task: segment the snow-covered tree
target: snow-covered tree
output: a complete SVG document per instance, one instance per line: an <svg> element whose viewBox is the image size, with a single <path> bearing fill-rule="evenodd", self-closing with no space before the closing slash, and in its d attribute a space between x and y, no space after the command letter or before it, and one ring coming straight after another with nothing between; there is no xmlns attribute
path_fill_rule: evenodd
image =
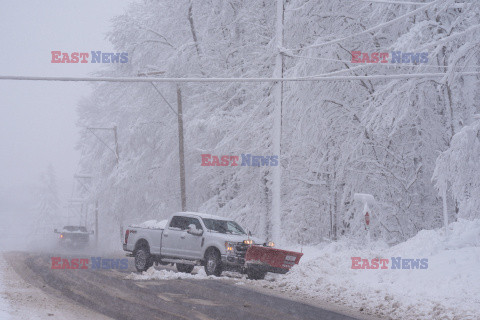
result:
<svg viewBox="0 0 480 320"><path fill-rule="evenodd" d="M282 127L280 164L282 168L282 222L286 227L283 236L288 240L315 243L325 237L334 238L352 233L352 223L358 210L353 198L354 193L370 193L377 199L374 235L395 241L407 238L422 229L441 226L441 201L431 181L438 152L449 149L451 139L471 118L479 106L478 76L460 76L457 71L471 71L470 65L479 64L479 6L473 2L462 3L452 0L436 0L423 6L405 4L315 0L293 0L285 2L284 48L277 48L275 37L275 5L274 1L194 0L173 2L148 0L130 5L126 13L116 18L109 38L117 51L129 52L129 64L114 64L100 74L107 76L134 76L153 72L165 77L272 77L278 49L284 53L284 77L300 77L316 75L392 75L400 73L420 74L446 71L445 78L416 78L285 83L283 87ZM163 218L180 209L176 101L177 84L123 83L96 84L93 94L81 102L79 109L81 127L118 127L119 159L118 165L114 153L88 132L83 133L80 145L85 151L81 163L83 171L93 174L92 197L99 200L100 212L110 212L118 222L127 219ZM272 236L272 171L270 167L201 167L201 154L226 155L254 154L272 155L273 114L274 110L273 83L178 83L182 91L187 185L187 208L233 217L257 234ZM356 50L367 52L428 52L429 64L351 64L351 52Z"/></svg>
<svg viewBox="0 0 480 320"><path fill-rule="evenodd" d="M478 115L473 123L462 128L458 133L454 135L449 148L440 155L437 160L433 178L440 196L442 196L449 186L454 199L458 206L458 217L466 219L475 219L480 217L480 118Z"/></svg>

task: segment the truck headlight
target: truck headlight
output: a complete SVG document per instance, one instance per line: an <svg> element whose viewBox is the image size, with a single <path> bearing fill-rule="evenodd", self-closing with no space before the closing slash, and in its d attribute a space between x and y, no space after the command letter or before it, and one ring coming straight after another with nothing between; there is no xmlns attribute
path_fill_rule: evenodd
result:
<svg viewBox="0 0 480 320"><path fill-rule="evenodd" d="M270 241L266 243L266 246L269 247L274 247L275 246L274 242Z"/></svg>
<svg viewBox="0 0 480 320"><path fill-rule="evenodd" d="M225 247L228 255L228 253L233 253L234 251L234 243L230 242L226 241L228 242L225 242Z"/></svg>
<svg viewBox="0 0 480 320"><path fill-rule="evenodd" d="M244 240L243 243L247 245L252 245L253 244L253 240L249 240L251 239L247 240Z"/></svg>

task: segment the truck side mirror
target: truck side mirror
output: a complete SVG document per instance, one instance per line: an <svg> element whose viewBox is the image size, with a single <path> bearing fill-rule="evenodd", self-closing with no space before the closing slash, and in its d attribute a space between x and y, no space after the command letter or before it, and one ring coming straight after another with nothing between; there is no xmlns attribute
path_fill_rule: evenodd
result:
<svg viewBox="0 0 480 320"><path fill-rule="evenodd" d="M190 224L188 227L187 232L188 233L193 235L200 236L203 234L203 230L201 229L197 229L195 225L194 224Z"/></svg>
<svg viewBox="0 0 480 320"><path fill-rule="evenodd" d="M251 238L252 234L251 231L248 231L248 236L250 236Z"/></svg>

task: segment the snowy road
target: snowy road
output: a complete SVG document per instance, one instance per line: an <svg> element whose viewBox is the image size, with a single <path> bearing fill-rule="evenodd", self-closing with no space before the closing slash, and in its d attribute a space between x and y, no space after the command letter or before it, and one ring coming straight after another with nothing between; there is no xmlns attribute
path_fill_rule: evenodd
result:
<svg viewBox="0 0 480 320"><path fill-rule="evenodd" d="M33 285L60 299L66 299L73 300L76 304L115 319L198 319L202 320L211 319L354 319L349 317L306 304L264 294L220 280L191 280L185 279L145 281L137 281L124 279L132 272L131 265L129 270L52 270L50 256L46 255L19 253L7 253L3 255L7 261L20 275L24 280Z"/></svg>

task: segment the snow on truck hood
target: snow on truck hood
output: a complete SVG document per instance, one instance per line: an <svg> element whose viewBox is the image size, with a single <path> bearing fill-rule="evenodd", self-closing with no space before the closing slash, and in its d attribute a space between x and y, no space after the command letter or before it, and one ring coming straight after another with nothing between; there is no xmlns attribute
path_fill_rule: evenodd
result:
<svg viewBox="0 0 480 320"><path fill-rule="evenodd" d="M242 242L249 239L254 241L253 242L256 244L262 244L266 242L262 239L254 236L248 237L247 235L229 234L221 233L213 231L209 231L210 236L216 236L223 239L223 240L233 242Z"/></svg>

